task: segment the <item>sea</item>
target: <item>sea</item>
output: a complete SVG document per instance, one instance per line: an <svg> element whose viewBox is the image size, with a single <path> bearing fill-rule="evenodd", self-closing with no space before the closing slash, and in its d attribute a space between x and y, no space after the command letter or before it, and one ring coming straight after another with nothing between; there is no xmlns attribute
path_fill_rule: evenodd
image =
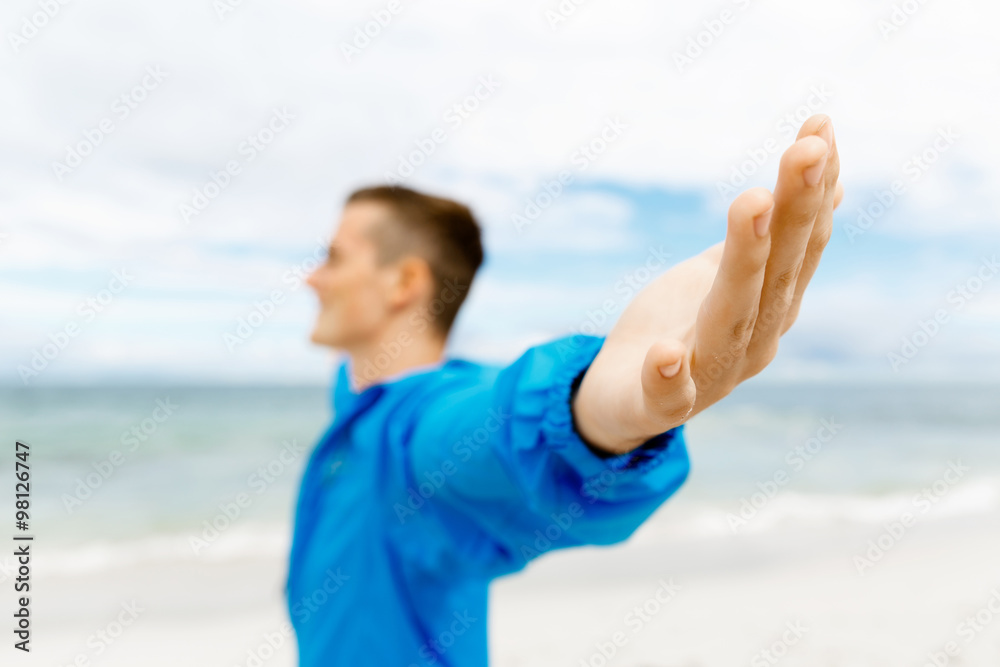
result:
<svg viewBox="0 0 1000 667"><path fill-rule="evenodd" d="M329 387L163 387L0 388L0 431L6 441L0 463L7 486L0 504L4 516L13 516L15 441L28 444L31 498L29 532L35 536L36 568L51 574L82 575L126 565L175 559L225 560L257 555L285 555L288 550L297 489L308 455L332 418ZM714 536L854 525L880 527L908 513L929 520L996 511L1000 504L1000 385L777 385L750 382L684 426L691 470L687 483L649 519L650 529L664 540L710 539ZM0 561L0 580L9 577L10 559Z"/></svg>

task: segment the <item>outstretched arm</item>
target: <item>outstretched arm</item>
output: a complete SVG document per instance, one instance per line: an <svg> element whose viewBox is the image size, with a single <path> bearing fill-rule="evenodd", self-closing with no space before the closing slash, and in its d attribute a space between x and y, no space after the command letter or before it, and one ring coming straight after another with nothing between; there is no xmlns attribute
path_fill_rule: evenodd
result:
<svg viewBox="0 0 1000 667"><path fill-rule="evenodd" d="M775 192L760 187L744 192L730 205L726 240L664 273L643 289L627 307L584 376L573 402L574 421L582 437L593 446L612 453L629 452L656 435L678 426L730 393L738 384L765 369L777 353L779 338L795 322L805 288L815 271L832 229L832 213L844 195L839 180L839 158L830 118L818 114L805 122L795 143L782 156Z"/></svg>
<svg viewBox="0 0 1000 667"><path fill-rule="evenodd" d="M685 480L690 469L682 428L671 429L648 440L644 446L622 455L604 455L588 447L572 424L569 393L605 343L602 337L578 334L566 336L531 348L504 368L483 367L473 373L459 367L439 377L441 384L415 401L412 415L400 414L394 425L402 433L409 433L409 444L401 452L403 484L397 485L398 498L390 502L401 531L413 533L412 543L430 567L451 573L461 567L492 576L514 571L547 550L585 544L613 544L628 538ZM431 535L441 535L439 552L426 547Z"/></svg>

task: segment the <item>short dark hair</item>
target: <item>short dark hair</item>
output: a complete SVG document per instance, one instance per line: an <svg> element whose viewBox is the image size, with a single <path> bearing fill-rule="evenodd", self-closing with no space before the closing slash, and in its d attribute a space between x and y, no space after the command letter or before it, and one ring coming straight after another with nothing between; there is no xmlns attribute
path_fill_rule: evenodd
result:
<svg viewBox="0 0 1000 667"><path fill-rule="evenodd" d="M480 227L470 209L461 203L445 198L428 195L400 186L376 186L359 189L348 196L346 204L364 201L382 203L393 213L391 225L380 224L373 229L371 236L378 249L378 261L381 266L394 261L407 254L416 254L427 261L435 281L435 294L439 295L431 304L432 323L443 336L447 337L469 290L476 273L484 258ZM449 301L444 298L444 294L455 294Z"/></svg>

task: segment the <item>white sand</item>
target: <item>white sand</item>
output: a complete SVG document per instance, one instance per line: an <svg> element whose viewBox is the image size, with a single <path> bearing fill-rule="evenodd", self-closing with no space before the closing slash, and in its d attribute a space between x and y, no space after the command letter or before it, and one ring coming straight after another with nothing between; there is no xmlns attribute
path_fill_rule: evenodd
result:
<svg viewBox="0 0 1000 667"><path fill-rule="evenodd" d="M607 643L620 630L627 640L607 664L640 667L682 667L780 664L790 666L922 666L928 652L943 650L946 641L956 640L962 653L949 664L1000 666L1000 612L970 644L954 633L958 623L987 604L993 591L1000 591L1000 516L991 516L914 526L876 565L860 577L852 561L882 529L800 532L776 542L774 536L717 538L674 548L666 543L583 550L539 562L523 576L498 583L493 588L492 651L496 666L603 665L599 642ZM643 624L625 619L630 610L647 602L654 612L658 579L671 577L682 589ZM769 661L757 653L781 639L787 623L797 621L807 629L779 660ZM591 575L587 572L618 572L617 578Z"/></svg>
<svg viewBox="0 0 1000 667"><path fill-rule="evenodd" d="M851 561L881 529L877 527L772 532L753 536L672 540L644 527L628 544L606 549L581 549L549 554L522 573L494 584L490 624L492 664L498 667L570 666L679 667L748 665L921 667L930 651L942 651L947 641L955 641L962 651L949 665L996 667L1000 664L1000 613L968 642L955 629L964 618L984 608L995 590L1000 591L1000 514L982 514L916 525L862 578ZM75 576L37 573L33 607L36 618L31 657L2 663L65 667L82 655L100 667L246 667L250 651L265 644L265 635L279 630L286 619L281 594L285 564L281 554L217 562L163 560ZM101 656L87 645L88 636L105 627L133 599L145 610ZM776 663L755 655L780 639L790 621L807 629ZM295 647L288 641L261 665L287 667L295 665ZM664 578L681 586L675 597L661 605L651 601ZM605 661L596 645L612 641L617 631L625 640L612 659ZM653 611L642 625L625 617L634 606L648 604ZM5 614L12 608L6 595Z"/></svg>

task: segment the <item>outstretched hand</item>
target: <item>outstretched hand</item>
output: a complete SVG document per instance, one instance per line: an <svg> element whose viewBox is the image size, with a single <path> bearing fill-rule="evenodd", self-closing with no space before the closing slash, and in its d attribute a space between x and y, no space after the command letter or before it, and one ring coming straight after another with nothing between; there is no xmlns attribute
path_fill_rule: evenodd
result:
<svg viewBox="0 0 1000 667"><path fill-rule="evenodd" d="M729 394L740 383L762 371L776 355L780 338L796 320L804 291L814 273L832 230L832 214L844 195L839 180L839 157L830 118L817 114L804 123L795 142L782 156L774 195L762 187L743 192L729 208L726 240L670 269L646 286L626 308L583 378L573 404L574 419L581 436L591 444L614 453L628 452L652 437L679 425Z"/></svg>

